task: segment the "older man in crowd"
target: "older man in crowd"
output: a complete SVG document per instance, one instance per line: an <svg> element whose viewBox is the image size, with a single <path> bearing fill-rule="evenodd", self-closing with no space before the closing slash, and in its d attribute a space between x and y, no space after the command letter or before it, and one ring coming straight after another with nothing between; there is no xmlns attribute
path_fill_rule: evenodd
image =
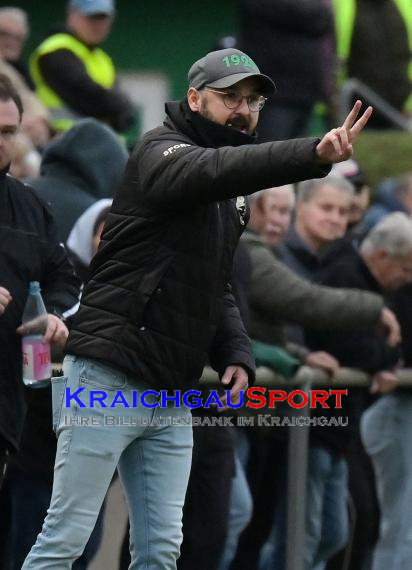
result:
<svg viewBox="0 0 412 570"><path fill-rule="evenodd" d="M390 333L389 344L397 344L399 340L399 327L391 311L383 307L383 299L375 294L348 289L335 289L319 285L301 277L287 267L268 245L280 247L289 226L295 199L292 186L267 189L250 197L251 217L247 232L242 236L241 245L248 255L251 267L248 290L249 310L249 332L253 339L266 343L264 349L259 343L257 356L262 364L269 365L285 374L286 365L279 352L279 347L284 347L300 358L302 362L315 366L323 363L317 352L311 352L305 347L286 342L285 322L295 322L318 330L343 331L349 333L352 329L363 331L379 329ZM249 465L249 471L255 503L254 515L250 524L241 536L238 551L232 567L237 570L256 567L260 548L267 537L271 526L271 510L266 508L271 496L278 512L282 512L285 494L284 483L280 473L284 470L281 457L286 461L285 433L278 429L271 432L272 438L254 438ZM277 558L278 567L283 569L284 559L279 546ZM324 181L326 187L330 180L328 176ZM279 520L285 521L285 516L278 515ZM347 504L343 500L343 509ZM384 326L379 327L379 320Z"/></svg>
<svg viewBox="0 0 412 570"><path fill-rule="evenodd" d="M403 570L409 567L412 553L411 540L412 525L409 506L412 499L412 470L411 451L412 429L412 395L410 389L399 390L383 396L366 411L362 419L362 440L374 466L381 518L379 530L379 537L373 556L372 570ZM370 233L361 245L361 253L366 265L379 283L388 291L392 291L392 299L405 333L405 340L403 344L405 365L411 367L410 351L411 347L410 327L411 309L411 287L395 292L399 287L412 281L412 220L403 213L394 213L383 219ZM391 372L384 372L391 382Z"/></svg>

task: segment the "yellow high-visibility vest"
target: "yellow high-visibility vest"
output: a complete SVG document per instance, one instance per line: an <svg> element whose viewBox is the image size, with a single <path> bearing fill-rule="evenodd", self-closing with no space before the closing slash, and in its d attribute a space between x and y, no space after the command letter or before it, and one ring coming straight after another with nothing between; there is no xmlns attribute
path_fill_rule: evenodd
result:
<svg viewBox="0 0 412 570"><path fill-rule="evenodd" d="M47 84L44 80L39 67L39 59L43 56L54 52L60 49L70 50L83 63L90 78L103 87L108 89L114 86L115 78L115 71L113 63L111 59L102 49L98 48L91 49L70 34L66 33L59 33L51 36L41 43L33 53L30 58L30 72L36 87L36 93L39 98L48 109L50 113L52 126L58 131L63 131L69 129L75 122L84 117L70 109L62 99Z"/></svg>
<svg viewBox="0 0 412 570"><path fill-rule="evenodd" d="M342 81L346 78L346 65L349 56L356 15L356 0L333 0L335 16L335 25L337 49L337 54L340 61L341 67L340 77ZM407 31L409 48L411 56L408 68L408 78L412 84L412 9L411 0L393 0L401 15L405 24ZM412 93L408 98L404 106L405 112L412 112Z"/></svg>

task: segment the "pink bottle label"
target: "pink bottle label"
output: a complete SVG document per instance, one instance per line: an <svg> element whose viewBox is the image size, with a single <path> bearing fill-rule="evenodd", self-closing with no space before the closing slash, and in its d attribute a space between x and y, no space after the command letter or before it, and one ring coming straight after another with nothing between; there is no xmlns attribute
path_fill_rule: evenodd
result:
<svg viewBox="0 0 412 570"><path fill-rule="evenodd" d="M31 381L38 381L50 379L51 375L51 362L50 347L49 343L44 343L42 339L42 335L33 335L24 337L22 342L23 360L23 379Z"/></svg>

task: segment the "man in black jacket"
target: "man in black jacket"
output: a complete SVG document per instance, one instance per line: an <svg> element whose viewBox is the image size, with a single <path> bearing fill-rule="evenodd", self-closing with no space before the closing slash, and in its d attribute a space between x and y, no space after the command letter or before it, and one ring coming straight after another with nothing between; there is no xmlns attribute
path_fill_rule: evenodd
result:
<svg viewBox="0 0 412 570"><path fill-rule="evenodd" d="M266 96L273 93L274 86L247 55L233 48L210 53L193 64L189 72L189 90L184 101L166 104L167 118L164 125L147 133L131 155L123 181L112 205L98 252L91 265L91 275L69 338L65 366L66 378L53 386L58 444L52 502L43 530L22 568L69 568L84 547L117 464L127 494L130 513L132 568L175 569L181 540L181 514L191 462L191 426L160 425L157 405L168 391L194 388L207 358L229 391L216 405L226 407L228 396L234 404L255 373L250 345L229 287L233 253L248 217L244 195L262 188L325 175L333 162L347 159L352 152L352 143L369 118L371 108L356 122L361 103L357 103L342 127L329 132L322 140L310 139L254 145L257 120ZM94 407L84 415L85 402L90 403L93 387L108 392L112 426L104 425L104 408ZM114 400L119 397L119 388L128 405L150 388L152 398L150 411L122 409L115 408ZM189 410L168 404L167 415L174 421L186 420ZM116 427L126 418L126 427ZM151 425L142 425L143 416Z"/></svg>
<svg viewBox="0 0 412 570"><path fill-rule="evenodd" d="M9 80L4 76L0 76L0 283L0 483L5 469L7 455L17 450L25 416L25 398L22 375L21 330L17 331L21 321L30 281L40 281L43 297L49 314L47 331L44 339L62 347L69 333L60 316L78 302L79 284L65 252L56 237L56 231L49 212L44 204L31 189L9 175L8 171L13 151L13 141L20 126L23 110L20 98Z"/></svg>
<svg viewBox="0 0 412 570"><path fill-rule="evenodd" d="M265 108L260 119L259 136L260 141L283 140L298 136L303 136L307 133L314 106L321 102L330 107L335 89L334 82L334 26L331 0L239 0L240 45L256 62L265 74L274 76L277 88L277 94Z"/></svg>

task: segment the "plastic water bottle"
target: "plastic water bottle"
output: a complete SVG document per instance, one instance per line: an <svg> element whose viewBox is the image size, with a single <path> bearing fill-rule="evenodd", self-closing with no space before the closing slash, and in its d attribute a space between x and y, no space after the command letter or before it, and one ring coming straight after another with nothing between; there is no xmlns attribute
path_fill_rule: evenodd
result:
<svg viewBox="0 0 412 570"><path fill-rule="evenodd" d="M42 339L46 331L48 319L47 312L41 295L39 282L34 281L29 284L29 293L23 313L22 320L25 330L22 340L23 366L23 381L25 385L35 388L45 387L49 384L51 376L51 359L50 344Z"/></svg>

